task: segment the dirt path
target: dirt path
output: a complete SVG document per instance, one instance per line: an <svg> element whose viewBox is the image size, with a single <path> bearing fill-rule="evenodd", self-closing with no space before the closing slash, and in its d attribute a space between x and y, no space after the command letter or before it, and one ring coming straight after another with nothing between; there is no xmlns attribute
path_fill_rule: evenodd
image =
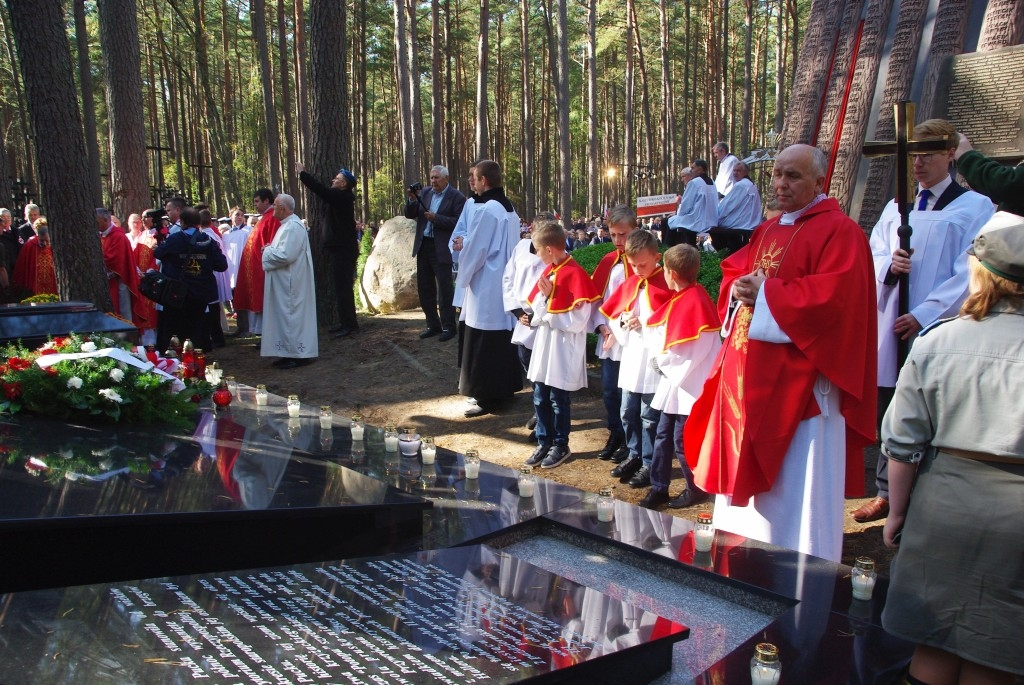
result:
<svg viewBox="0 0 1024 685"><path fill-rule="evenodd" d="M433 435L439 445L460 452L476 447L482 459L510 467L519 467L533 450L524 424L532 414L532 396L525 390L517 394L512 404L498 414L466 419L467 399L457 393L458 371L455 366L456 340L440 343L437 338L418 339L423 324L420 312L405 312L397 314L361 317L360 333L337 341L321 330L319 360L308 366L283 372L270 366L271 358L260 357L258 338L236 338L210 357L218 360L226 373L249 385L266 384L269 391L279 395L298 394L303 403L315 406L329 403L343 417L360 410L369 424L381 426L388 424L415 426L422 435ZM613 484L616 499L637 503L646 490L634 490L608 476L612 465L595 457L607 438L598 367L590 369L590 388L573 393L573 431L570 442L574 458L562 466L542 472L542 476L592 492ZM860 525L847 517L844 542L844 562L851 565L855 556L866 555L876 559L882 572L887 572L891 555L881 543L881 522ZM681 510L666 510L675 515L694 520L699 511L712 509L710 502ZM869 454L867 468L869 490L874 490L874 454ZM851 499L846 502L847 513L861 505L866 499ZM677 466L675 485L671 494L678 494L681 484Z"/></svg>

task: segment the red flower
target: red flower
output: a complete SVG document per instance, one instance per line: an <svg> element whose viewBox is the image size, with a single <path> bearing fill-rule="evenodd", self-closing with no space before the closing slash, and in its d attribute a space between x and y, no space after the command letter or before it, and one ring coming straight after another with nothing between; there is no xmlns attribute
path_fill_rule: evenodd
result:
<svg viewBox="0 0 1024 685"><path fill-rule="evenodd" d="M27 360L15 357L11 357L8 361L9 368L14 371L22 371L27 369L31 366L31 362Z"/></svg>
<svg viewBox="0 0 1024 685"><path fill-rule="evenodd" d="M0 364L0 377L8 372L8 366L4 364Z"/></svg>
<svg viewBox="0 0 1024 685"><path fill-rule="evenodd" d="M53 364L52 366L46 367L44 370L46 373L52 376L57 376L58 372L55 366Z"/></svg>
<svg viewBox="0 0 1024 685"><path fill-rule="evenodd" d="M61 348L67 344L68 339L65 337L55 337L52 342L55 349Z"/></svg>
<svg viewBox="0 0 1024 685"><path fill-rule="evenodd" d="M21 396L21 385L18 381L13 383L2 383L3 391L8 400L14 400Z"/></svg>
<svg viewBox="0 0 1024 685"><path fill-rule="evenodd" d="M45 355L56 354L57 350L52 348L48 348L40 351L40 355Z"/></svg>

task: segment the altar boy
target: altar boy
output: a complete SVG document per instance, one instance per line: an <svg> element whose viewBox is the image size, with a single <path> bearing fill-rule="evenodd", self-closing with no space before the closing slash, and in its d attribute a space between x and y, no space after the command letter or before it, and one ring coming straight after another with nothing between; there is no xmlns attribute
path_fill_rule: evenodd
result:
<svg viewBox="0 0 1024 685"><path fill-rule="evenodd" d="M652 351L651 367L661 376L651 406L661 412L655 439L650 479L651 488L639 505L654 510L666 503L673 508L682 508L702 501L707 495L694 485L692 472L683 456L682 435L686 419L712 367L720 345L720 321L718 313L707 292L696 280L700 265L700 252L691 245L677 245L666 251L663 257L665 282L673 292L672 297L648 318L647 324L657 345ZM670 500L669 489L673 458L678 458L687 487L679 496Z"/></svg>
<svg viewBox="0 0 1024 685"><path fill-rule="evenodd" d="M537 419L536 432L537 448L526 461L527 465L554 469L572 456L568 443L571 426L571 405L570 392L587 386L586 367L586 338L592 303L600 297L588 274L566 251L566 233L557 221L546 221L533 225L532 240L536 254L546 266L528 297L529 325L537 330L527 376L534 385L534 403Z"/></svg>
<svg viewBox="0 0 1024 685"><path fill-rule="evenodd" d="M631 232L626 241L624 252L633 272L603 303L601 310L608 319L614 337L622 346L618 384L622 391L621 417L630 457L612 470L611 475L635 488L649 487L650 483L650 467L653 456L653 447L659 412L650 406L660 377L650 366L651 335L644 323L671 295L659 262L660 254L657 238L649 231L639 229Z"/></svg>

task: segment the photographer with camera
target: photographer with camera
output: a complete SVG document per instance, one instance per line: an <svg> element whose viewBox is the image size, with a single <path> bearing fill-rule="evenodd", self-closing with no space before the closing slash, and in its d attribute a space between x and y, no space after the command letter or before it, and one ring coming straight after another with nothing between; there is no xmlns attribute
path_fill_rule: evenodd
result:
<svg viewBox="0 0 1024 685"><path fill-rule="evenodd" d="M457 323L453 304L454 282L452 271L452 256L448 246L454 228L466 202L465 196L449 184L449 173L446 167L435 165L430 172L430 187L424 191L422 184L417 183L407 187L408 199L404 214L406 218L415 219L417 223L413 254L417 261L417 288L421 306L426 318L426 329L418 336L423 339L439 335L442 342L455 338Z"/></svg>

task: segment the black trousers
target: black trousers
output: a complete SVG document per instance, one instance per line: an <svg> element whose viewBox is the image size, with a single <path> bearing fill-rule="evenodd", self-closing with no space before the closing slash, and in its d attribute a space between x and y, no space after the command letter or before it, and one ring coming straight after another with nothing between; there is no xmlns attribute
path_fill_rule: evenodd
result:
<svg viewBox="0 0 1024 685"><path fill-rule="evenodd" d="M359 325L356 313L354 286L356 271L357 256L346 252L336 251L330 251L330 255L339 317L339 324L350 329L358 329Z"/></svg>
<svg viewBox="0 0 1024 685"><path fill-rule="evenodd" d="M417 288L421 306L426 318L427 328L455 330L456 326L455 310L452 305L454 294L454 281L450 262L446 264L439 261L433 237L423 237L420 249L417 254Z"/></svg>

